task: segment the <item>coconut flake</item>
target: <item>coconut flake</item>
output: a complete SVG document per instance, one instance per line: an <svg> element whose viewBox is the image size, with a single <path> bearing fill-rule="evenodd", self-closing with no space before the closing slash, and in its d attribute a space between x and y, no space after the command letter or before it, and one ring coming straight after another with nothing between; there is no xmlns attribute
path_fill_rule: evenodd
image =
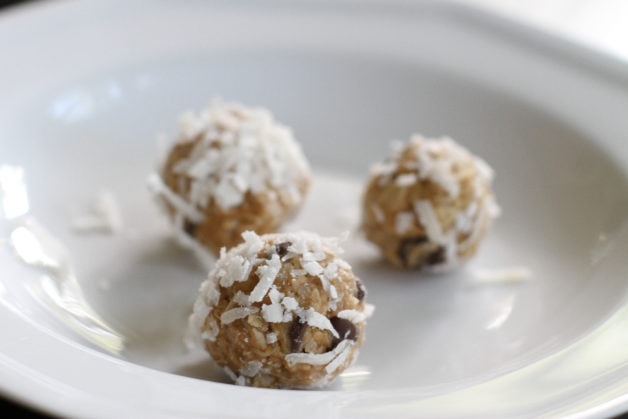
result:
<svg viewBox="0 0 628 419"><path fill-rule="evenodd" d="M445 263L447 266L454 267L457 265L458 259L458 252L459 248L457 240L457 233L453 230L446 236L445 249Z"/></svg>
<svg viewBox="0 0 628 419"><path fill-rule="evenodd" d="M207 283L209 286L205 289L201 288L201 296L204 297L200 300L205 303L208 308L214 307L218 302L220 297L220 293L218 289L214 285L212 282L208 281Z"/></svg>
<svg viewBox="0 0 628 419"><path fill-rule="evenodd" d="M203 214L192 205L188 203L170 189L157 174L152 173L147 180L147 185L149 189L155 196L159 196L163 198L179 212L194 222L201 222L204 218Z"/></svg>
<svg viewBox="0 0 628 419"><path fill-rule="evenodd" d="M324 315L318 312L312 308L297 310L297 313L302 323L306 323L311 326L324 330L330 331L334 337L338 338L339 337L338 333L333 326L328 318Z"/></svg>
<svg viewBox="0 0 628 419"><path fill-rule="evenodd" d="M336 278L338 274L338 263L336 263L336 259L335 259L330 262L327 265L324 269L323 274L326 278L330 280Z"/></svg>
<svg viewBox="0 0 628 419"><path fill-rule="evenodd" d="M371 166L370 172L372 174L370 175L384 177L391 175L397 168L396 164L391 162L382 163L378 162Z"/></svg>
<svg viewBox="0 0 628 419"><path fill-rule="evenodd" d="M263 304L261 310L262 316L266 322L271 323L280 323L284 321L284 309L281 304L275 303L269 305Z"/></svg>
<svg viewBox="0 0 628 419"><path fill-rule="evenodd" d="M337 300L338 298L338 293L336 288L334 285L330 285L329 288L329 297L333 300Z"/></svg>
<svg viewBox="0 0 628 419"><path fill-rule="evenodd" d="M219 327L217 323L213 317L211 317L206 320L205 325L205 329L201 335L202 340L203 339L208 340L214 342L219 332Z"/></svg>
<svg viewBox="0 0 628 419"><path fill-rule="evenodd" d="M241 205L244 201L244 196L233 184L228 176L226 176L220 179L215 189L215 194L214 198L220 208L227 209ZM199 202L202 198L199 197L195 202Z"/></svg>
<svg viewBox="0 0 628 419"><path fill-rule="evenodd" d="M307 275L307 273L305 270L301 269L294 269L291 271L291 275L293 278L301 276Z"/></svg>
<svg viewBox="0 0 628 419"><path fill-rule="evenodd" d="M188 349L193 350L198 347L202 338L201 335L201 331L204 322L211 310L210 308L205 305L203 301L199 298L194 303L192 313L189 315L187 328L184 334L184 343Z"/></svg>
<svg viewBox="0 0 628 419"><path fill-rule="evenodd" d="M121 231L123 226L121 212L117 200L112 192L104 190L97 194L89 208L89 212L74 219L72 223L72 228L78 232L100 232L117 233Z"/></svg>
<svg viewBox="0 0 628 419"><path fill-rule="evenodd" d="M225 366L223 369L228 376L233 380L231 381L236 381L238 377L229 367Z"/></svg>
<svg viewBox="0 0 628 419"><path fill-rule="evenodd" d="M259 193L271 187L280 189L296 203L302 199L295 184L310 176L308 165L300 148L289 129L275 122L271 114L267 110L255 108L246 108L239 104L213 101L209 106L198 113L184 112L179 119L181 142L197 141L187 158L178 161L174 169L176 173L183 175L190 180L190 193L187 197L194 206L204 209L212 200L224 210L241 205L247 192Z"/></svg>
<svg viewBox="0 0 628 419"><path fill-rule="evenodd" d="M284 296L284 294L279 291L275 285L272 285L270 291L269 289L268 295L272 303L279 303Z"/></svg>
<svg viewBox="0 0 628 419"><path fill-rule="evenodd" d="M266 341L268 344L272 344L276 342L277 342L278 338L276 333L272 332L270 332L266 334Z"/></svg>
<svg viewBox="0 0 628 419"><path fill-rule="evenodd" d="M485 181L489 182L493 180L494 176L494 172L492 168L482 159L478 157L474 157L474 163L475 167L479 174Z"/></svg>
<svg viewBox="0 0 628 419"><path fill-rule="evenodd" d="M247 317L251 314L258 312L260 310L256 307L237 307L223 312L220 318L221 323L224 325L231 323L234 321Z"/></svg>
<svg viewBox="0 0 628 419"><path fill-rule="evenodd" d="M263 365L262 362L258 361L249 361L240 371L240 375L247 377L253 377L258 374L258 373L261 369Z"/></svg>
<svg viewBox="0 0 628 419"><path fill-rule="evenodd" d="M333 351L329 351L321 354L301 353L291 353L285 355L285 360L291 365L302 363L313 365L325 365L329 363L337 354Z"/></svg>
<svg viewBox="0 0 628 419"><path fill-rule="evenodd" d="M509 267L497 269L479 269L472 272L475 283L493 283L497 284L502 283L515 283L524 281L528 279L533 275L529 268L522 266L512 266L514 267Z"/></svg>
<svg viewBox="0 0 628 419"><path fill-rule="evenodd" d="M464 211L458 213L455 220L456 226L456 230L461 233L469 233L473 228L474 224L474 220L477 214L478 210L478 205L476 201L472 201Z"/></svg>
<svg viewBox="0 0 628 419"><path fill-rule="evenodd" d="M492 218L496 218L500 216L501 214L501 209L500 207L495 200L494 196L491 195L485 198L485 204L487 208L488 212L491 217Z"/></svg>
<svg viewBox="0 0 628 419"><path fill-rule="evenodd" d="M233 255L232 257L224 259L226 265L223 276L221 274L220 285L223 287L227 288L233 285L233 283L247 280L252 267L250 261L239 255Z"/></svg>
<svg viewBox="0 0 628 419"><path fill-rule="evenodd" d="M301 259L305 262L318 262L324 260L326 257L325 253L320 249L315 252L312 252L308 251L304 252Z"/></svg>
<svg viewBox="0 0 628 419"><path fill-rule="evenodd" d="M401 212L396 215L396 220L395 227L397 234L402 235L408 231L412 226L415 216L410 212Z"/></svg>
<svg viewBox="0 0 628 419"><path fill-rule="evenodd" d="M256 272L260 279L251 293L249 297L249 302L251 303L261 301L270 289L282 265L279 257L277 254L273 254L270 260L264 265L259 266Z"/></svg>
<svg viewBox="0 0 628 419"><path fill-rule="evenodd" d="M396 177L395 182L396 185L402 187L406 187L411 186L417 183L418 181L418 176L414 173L406 173L400 175Z"/></svg>
<svg viewBox="0 0 628 419"><path fill-rule="evenodd" d="M323 267L318 263L314 261L309 261L311 262L307 262L303 263L303 268L309 275L316 276L322 273L323 271Z"/></svg>
<svg viewBox="0 0 628 419"><path fill-rule="evenodd" d="M290 311L294 311L298 309L299 307L298 301L295 298L291 297L284 297L281 303L286 310Z"/></svg>
<svg viewBox="0 0 628 419"><path fill-rule="evenodd" d="M194 349L201 339L214 341L218 333L218 327L213 318L208 316L213 308L219 302L220 294L212 280L208 279L202 283L199 289L199 296L193 304L192 312L188 319L188 328L183 339L189 349ZM207 329L200 333L203 328Z"/></svg>
<svg viewBox="0 0 628 419"><path fill-rule="evenodd" d="M243 307L248 305L248 295L246 294L241 291L237 291L233 298L233 302Z"/></svg>
<svg viewBox="0 0 628 419"><path fill-rule="evenodd" d="M414 150L418 166L419 177L422 179L428 179L441 186L453 199L459 195L460 186L453 171L453 167L461 148L455 145L450 139L446 138L428 140L419 135L415 135L410 140L409 145Z"/></svg>
<svg viewBox="0 0 628 419"><path fill-rule="evenodd" d="M490 221L491 216L487 207L486 206L486 202L485 199L482 203L481 207L478 211L478 214L471 230L467 238L462 242L458 245L459 251L464 251L478 242L482 233L483 229Z"/></svg>
<svg viewBox="0 0 628 419"><path fill-rule="evenodd" d="M338 265L338 267L347 271L352 269L350 264L344 260L342 259L337 258L333 261Z"/></svg>
<svg viewBox="0 0 628 419"><path fill-rule="evenodd" d="M241 235L244 241L246 248L246 252L247 256L255 255L263 248L264 244L259 235L258 235L253 231L244 231Z"/></svg>
<svg viewBox="0 0 628 419"><path fill-rule="evenodd" d="M337 317L351 321L351 322L356 324L361 322L365 320L366 317L364 313L360 311L352 309L347 309L341 311L337 313Z"/></svg>
<svg viewBox="0 0 628 419"><path fill-rule="evenodd" d="M414 209L417 217L422 226L424 227L429 238L432 241L439 244L446 244L446 238L443 233L440 223L432 205L429 200L418 200L414 202Z"/></svg>
<svg viewBox="0 0 628 419"><path fill-rule="evenodd" d="M180 114L177 121L180 129L182 130L185 138L193 138L200 134L205 128L205 124L203 120L195 116L194 112L190 110L186 110Z"/></svg>
<svg viewBox="0 0 628 419"><path fill-rule="evenodd" d="M284 358L289 365L304 363L312 365L325 365L329 363L349 346L353 343L353 341L347 340L343 340L332 350L321 354L303 353L294 353L286 354Z"/></svg>
<svg viewBox="0 0 628 419"><path fill-rule="evenodd" d="M228 376L232 379L236 385L244 386L247 382L247 378L242 375L236 375L229 367L225 366L223 369Z"/></svg>
<svg viewBox="0 0 628 419"><path fill-rule="evenodd" d="M330 374L332 373L345 363L346 359L350 354L352 347L355 343L351 340L346 339L337 346L344 342L348 342L342 346L342 349L336 358L333 359L325 368L327 373Z"/></svg>

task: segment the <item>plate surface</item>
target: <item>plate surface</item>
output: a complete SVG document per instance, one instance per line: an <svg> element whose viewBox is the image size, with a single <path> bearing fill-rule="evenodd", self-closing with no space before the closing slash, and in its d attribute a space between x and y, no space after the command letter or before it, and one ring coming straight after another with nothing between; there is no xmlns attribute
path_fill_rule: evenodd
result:
<svg viewBox="0 0 628 419"><path fill-rule="evenodd" d="M628 409L628 218L628 151L625 112L628 107L628 70L601 56L455 4L314 3L237 3L205 2L130 4L61 2L10 13L0 19L0 46L13 61L0 83L0 165L22 168L29 196L29 216L11 218L6 206L0 225L0 326L4 332L0 350L0 388L4 393L54 413L85 417L147 416L292 417L297 410L302 417L486 417L554 415L604 416ZM149 196L144 180L156 165L158 133L173 136L177 116L185 109L201 109L213 96L266 107L292 127L315 171L315 185L306 207L285 230L306 229L332 236L349 230L345 256L369 288L369 302L376 306L358 362L328 390L308 392L235 387L203 354L188 354L182 342L186 319L206 271L193 256L174 245L166 223ZM451 275L425 277L388 267L357 232L360 195L370 165L386 156L390 139L405 139L417 132L430 136L448 135L487 160L496 171L496 194L503 211L474 261ZM78 234L69 227L102 189L111 192L120 206L124 230L119 234ZM33 260L33 219L64 247L46 241L44 251L66 252L74 275L68 275L67 265L35 267L18 259ZM522 265L532 273L528 280L512 283L478 283L472 274L479 269L499 269Z"/></svg>

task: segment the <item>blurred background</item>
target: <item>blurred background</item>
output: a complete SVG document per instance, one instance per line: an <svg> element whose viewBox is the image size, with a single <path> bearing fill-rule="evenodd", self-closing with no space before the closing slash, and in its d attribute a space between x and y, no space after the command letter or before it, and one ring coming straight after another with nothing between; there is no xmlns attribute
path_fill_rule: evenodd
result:
<svg viewBox="0 0 628 419"><path fill-rule="evenodd" d="M507 15L518 20L523 20L538 27L555 32L561 35L600 50L628 62L628 25L626 21L628 14L628 1L624 0L463 0L464 3L476 4Z"/></svg>

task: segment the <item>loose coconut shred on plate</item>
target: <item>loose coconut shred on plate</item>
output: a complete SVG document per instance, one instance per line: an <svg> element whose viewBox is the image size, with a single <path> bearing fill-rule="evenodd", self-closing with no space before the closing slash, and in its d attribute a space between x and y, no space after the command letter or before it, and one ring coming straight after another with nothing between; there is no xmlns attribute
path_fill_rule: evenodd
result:
<svg viewBox="0 0 628 419"><path fill-rule="evenodd" d="M72 220L72 227L74 231L81 233L104 232L114 234L122 231L123 226L121 212L117 201L113 193L109 191L104 190L99 192L90 206L88 213L78 216Z"/></svg>
<svg viewBox="0 0 628 419"><path fill-rule="evenodd" d="M243 232L244 242L228 251L223 248L218 261L201 287L189 321L188 344L202 343L215 362L223 368L236 384L275 388L313 388L326 386L355 361L365 337L366 319L373 313L373 306L365 303L366 291L364 285L354 274L349 264L339 257L342 252L337 239L325 238L307 232L258 235L252 232Z"/></svg>

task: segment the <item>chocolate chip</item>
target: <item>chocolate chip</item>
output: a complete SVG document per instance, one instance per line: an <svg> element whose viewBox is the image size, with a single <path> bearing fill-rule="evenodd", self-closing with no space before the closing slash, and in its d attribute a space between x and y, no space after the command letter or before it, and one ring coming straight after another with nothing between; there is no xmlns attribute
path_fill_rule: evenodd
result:
<svg viewBox="0 0 628 419"><path fill-rule="evenodd" d="M416 252L421 245L428 242L428 237L423 235L422 236L418 236L406 238L401 241L398 248L397 253L404 267L410 267L416 265Z"/></svg>
<svg viewBox="0 0 628 419"><path fill-rule="evenodd" d="M303 338L307 325L303 323L296 317L292 322L289 331L288 335L290 340L291 352L301 352L303 342Z"/></svg>
<svg viewBox="0 0 628 419"><path fill-rule="evenodd" d="M194 237L197 229L199 225L195 223L186 218L183 222L183 228L184 232L188 234L190 236Z"/></svg>
<svg viewBox="0 0 628 419"><path fill-rule="evenodd" d="M337 317L334 317L330 319L331 324L338 333L339 337L333 339L332 344L332 348L335 348L343 339L348 339L356 341L358 337L358 331L354 323L349 320Z"/></svg>
<svg viewBox="0 0 628 419"><path fill-rule="evenodd" d="M363 282L362 282L360 278L356 277L355 278L356 288L356 292L355 297L360 301L361 301L365 298L366 294L366 289Z"/></svg>
<svg viewBox="0 0 628 419"><path fill-rule="evenodd" d="M445 262L446 257L445 253L445 249L441 246L426 256L425 260L426 265L436 265Z"/></svg>
<svg viewBox="0 0 628 419"><path fill-rule="evenodd" d="M288 248L293 244L289 241L285 241L287 242L282 242L275 245L276 251L280 258L286 255L288 251Z"/></svg>

